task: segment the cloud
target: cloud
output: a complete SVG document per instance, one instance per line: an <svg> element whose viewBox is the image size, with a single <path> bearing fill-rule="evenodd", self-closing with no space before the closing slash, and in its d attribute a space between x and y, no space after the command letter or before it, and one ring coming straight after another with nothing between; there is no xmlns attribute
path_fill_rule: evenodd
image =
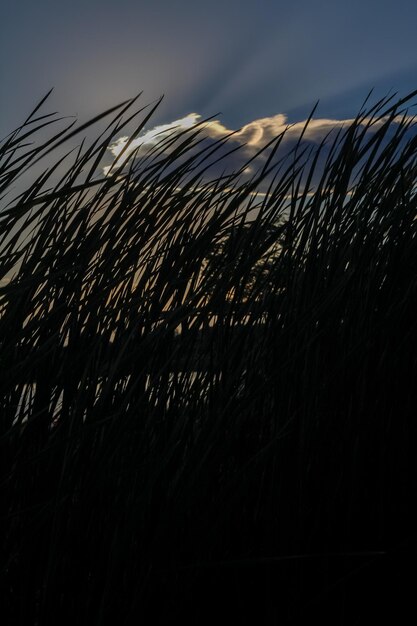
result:
<svg viewBox="0 0 417 626"><path fill-rule="evenodd" d="M236 140L251 146L258 148L264 143L284 132L288 125L286 116L282 114L278 114L274 116L258 119L246 124L235 136Z"/></svg>
<svg viewBox="0 0 417 626"><path fill-rule="evenodd" d="M306 127L307 119L289 125L287 116L281 113L268 117L260 118L249 122L239 129L229 128L219 120L211 120L204 122L200 114L194 112L188 114L184 117L165 124L159 125L145 131L128 146L118 163L121 165L135 150L152 147L166 139L201 124L203 128L203 134L209 140L217 140L230 135L228 142L242 145L242 151L233 154L229 162L230 168L243 167L246 160L277 137L282 135L280 150L281 156L293 148L303 132L303 142L314 146L319 144L328 136L331 142L332 133L340 129L347 128L353 123L354 119L332 119L322 118L310 120ZM129 142L129 137L119 137L109 148L114 157L118 157ZM368 132L375 132L385 121L381 117L370 126ZM256 169L256 161L243 172L248 176ZM265 158L265 153L257 157L260 164ZM369 120L364 119L360 124L368 126ZM110 166L103 169L107 175Z"/></svg>
<svg viewBox="0 0 417 626"><path fill-rule="evenodd" d="M154 146L176 132L180 132L191 128L196 125L201 116L195 113L191 113L182 118L166 124L158 125L151 129L144 132L137 138L132 141L119 161L119 165L126 161L132 153L142 146ZM108 147L110 151L117 159L126 146L130 137L124 136L119 138ZM111 166L104 167L104 174L107 175Z"/></svg>
<svg viewBox="0 0 417 626"><path fill-rule="evenodd" d="M225 137L231 133L235 133L229 140L240 143L250 147L258 149L282 133L286 133L285 140L293 140L298 138L305 126L306 121L302 121L289 125L286 115L280 113L273 116L253 120L237 130L229 128L218 120L210 120L204 124L205 136L212 139L217 139ZM196 113L189 113L184 117L167 124L159 125L147 131L132 141L124 156L127 156L142 146L153 146L167 137L193 127L202 121L202 116ZM304 135L305 140L319 142L331 130L352 124L352 119L342 120L324 119L310 120ZM115 157L119 156L129 139L125 136L117 139L109 148Z"/></svg>
<svg viewBox="0 0 417 626"><path fill-rule="evenodd" d="M191 113L184 117L167 124L159 125L145 132L136 139L132 141L127 151L125 151L129 154L136 150L139 147L143 145L155 145L162 140L170 135L177 130L179 132L191 128L196 125L201 116L195 113ZM120 137L109 148L113 155L117 157L130 139L127 137Z"/></svg>

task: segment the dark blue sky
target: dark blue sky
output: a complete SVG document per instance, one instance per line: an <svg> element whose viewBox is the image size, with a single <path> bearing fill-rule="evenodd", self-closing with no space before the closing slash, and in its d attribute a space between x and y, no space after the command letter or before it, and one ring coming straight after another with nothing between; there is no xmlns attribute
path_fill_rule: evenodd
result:
<svg viewBox="0 0 417 626"><path fill-rule="evenodd" d="M21 121L40 97L53 85L55 90L50 107L65 115L78 114L82 120L143 90L145 103L165 93L164 103L154 117L155 123L169 122L194 111L204 116L221 112L221 119L228 128L236 128L259 118L285 113L290 121L303 120L316 100L320 99L319 116L341 119L354 115L369 89L375 86L377 95L384 95L390 88L404 93L417 87L417 0L294 0L288 3L277 0L214 0L207 2L184 0L72 0L9 0L2 3L0 130L2 135Z"/></svg>

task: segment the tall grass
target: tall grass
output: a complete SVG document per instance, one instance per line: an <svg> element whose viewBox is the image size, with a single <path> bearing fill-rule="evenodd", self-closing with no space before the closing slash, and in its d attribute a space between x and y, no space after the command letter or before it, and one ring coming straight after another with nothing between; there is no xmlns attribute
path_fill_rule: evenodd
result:
<svg viewBox="0 0 417 626"><path fill-rule="evenodd" d="M364 623L399 610L413 586L406 564L415 542L417 345L416 132L408 109L416 93L397 101L387 98L363 107L351 125L310 151L302 138L288 154L282 154L283 134L263 150L260 169L249 178L242 168L227 172L227 153L234 151L228 140L205 141L205 123L167 138L149 151L120 155L106 177L102 173L103 158L126 124L140 118L131 140L138 136L156 108L135 110L137 100L126 102L78 128L42 111L45 101L0 145L0 215L1 283L0 310L2 613L7 624L169 624L176 617L189 624L304 623L316 614L327 624ZM96 137L73 149L74 140L106 122Z"/></svg>

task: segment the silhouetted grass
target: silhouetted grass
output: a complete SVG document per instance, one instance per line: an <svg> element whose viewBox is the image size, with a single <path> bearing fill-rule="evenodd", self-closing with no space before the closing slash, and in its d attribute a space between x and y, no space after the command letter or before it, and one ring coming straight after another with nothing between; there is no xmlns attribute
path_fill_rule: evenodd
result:
<svg viewBox="0 0 417 626"><path fill-rule="evenodd" d="M351 125L309 152L302 140L288 155L279 153L282 135L264 149L264 165L250 178L241 171L211 174L227 164L228 141L205 142L203 124L166 139L149 152L119 159L106 177L100 167L109 145L138 113L144 117L131 137L136 138L156 107L135 111L136 98L81 126L55 130L56 116L39 113L42 105L0 145L1 243L0 358L1 368L2 612L8 624L170 624L175 617L189 624L253 624L304 623L315 616L331 624L373 623L383 615L397 616L413 587L406 563L415 543L417 345L416 137L414 120L405 114L416 93L396 102L388 98L362 109ZM62 148L111 116L111 121L95 140L84 142L63 160ZM34 175L13 200L10 191L25 173Z"/></svg>

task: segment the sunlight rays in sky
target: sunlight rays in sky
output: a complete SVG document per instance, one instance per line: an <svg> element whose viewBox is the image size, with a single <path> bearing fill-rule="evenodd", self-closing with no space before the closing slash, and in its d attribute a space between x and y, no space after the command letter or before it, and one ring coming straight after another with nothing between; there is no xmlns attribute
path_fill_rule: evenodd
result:
<svg viewBox="0 0 417 626"><path fill-rule="evenodd" d="M142 90L149 100L166 95L155 124L182 117L186 110L198 111L203 117L222 111L231 126L243 126L246 121L269 117L276 111L286 111L290 117L296 107L311 108L319 98L324 105L323 116L333 117L342 100L345 117L352 115L370 88L377 86L385 93L390 89L412 89L415 75L415 35L417 24L417 6L414 0L352 2L298 0L292 4L273 0L262 0L255 4L246 0L211 1L210 5L181 0L175 3L165 0L143 3L122 0L118 3L93 0L88 3L75 0L70 4L26 1L6 4L3 17L8 26L0 44L4 57L9 59L2 69L2 87L7 97L2 101L0 122L4 135L30 110L31 103L55 86L55 107L63 113L89 116ZM338 100L338 104L324 104L330 98ZM259 132L251 138L256 143ZM351 95L359 89L360 95Z"/></svg>

